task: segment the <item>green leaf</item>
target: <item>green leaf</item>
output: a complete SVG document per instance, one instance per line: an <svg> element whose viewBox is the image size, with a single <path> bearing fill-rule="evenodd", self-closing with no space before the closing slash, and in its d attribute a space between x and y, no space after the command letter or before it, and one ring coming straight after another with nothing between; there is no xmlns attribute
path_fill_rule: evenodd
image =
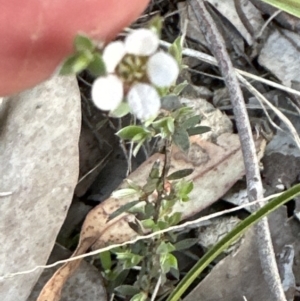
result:
<svg viewBox="0 0 300 301"><path fill-rule="evenodd" d="M188 249L192 246L198 243L199 239L197 238L189 238L187 239L186 239L179 241L174 244L174 246L176 249L178 251L186 249Z"/></svg>
<svg viewBox="0 0 300 301"><path fill-rule="evenodd" d="M154 221L151 219L147 219L142 221L141 222L144 228L149 229L153 229L153 228L155 225Z"/></svg>
<svg viewBox="0 0 300 301"><path fill-rule="evenodd" d="M116 217L125 212L128 212L129 208L130 210L131 208L141 202L139 201L141 200L135 200L137 201L133 201L125 204L112 213L109 217L108 221L109 221Z"/></svg>
<svg viewBox="0 0 300 301"><path fill-rule="evenodd" d="M116 293L117 292L123 296L123 297L126 296L131 296L135 295L139 293L139 289L133 286L129 285L121 285L115 288Z"/></svg>
<svg viewBox="0 0 300 301"><path fill-rule="evenodd" d="M106 73L106 67L101 55L98 53L94 53L93 56L93 58L89 65L88 64L87 68L95 77L104 76Z"/></svg>
<svg viewBox="0 0 300 301"><path fill-rule="evenodd" d="M155 16L150 20L148 24L148 28L153 31L159 36L157 37L160 37L163 24L163 18L161 16L157 15Z"/></svg>
<svg viewBox="0 0 300 301"><path fill-rule="evenodd" d="M117 198L119 198L131 195L138 195L139 193L139 192L132 188L123 188L125 189L120 189L115 191L112 193L112 197Z"/></svg>
<svg viewBox="0 0 300 301"><path fill-rule="evenodd" d="M119 264L118 268L113 270L108 279L109 280L108 285L108 292L113 293L114 289L120 285L124 282L128 275L129 271L128 269L126 270L120 265Z"/></svg>
<svg viewBox="0 0 300 301"><path fill-rule="evenodd" d="M157 248L155 252L157 253L155 254L162 254L169 253L175 251L175 247L171 243L162 241L158 247Z"/></svg>
<svg viewBox="0 0 300 301"><path fill-rule="evenodd" d="M179 170L174 172L167 177L168 180L175 180L183 178L187 176L188 176L193 173L194 169L181 169L183 170Z"/></svg>
<svg viewBox="0 0 300 301"><path fill-rule="evenodd" d="M168 220L169 226L177 225L180 222L182 214L179 212L175 212L175 213L168 217Z"/></svg>
<svg viewBox="0 0 300 301"><path fill-rule="evenodd" d="M200 123L200 119L201 120L199 115L194 115L196 116L193 116L184 121L181 125L184 129L188 129L195 126Z"/></svg>
<svg viewBox="0 0 300 301"><path fill-rule="evenodd" d="M168 95L161 98L161 108L168 111L172 111L178 109L182 106L178 97L179 96L173 95Z"/></svg>
<svg viewBox="0 0 300 301"><path fill-rule="evenodd" d="M188 85L188 83L185 79L185 81L177 85L173 88L172 93L176 94L174 95L179 95Z"/></svg>
<svg viewBox="0 0 300 301"><path fill-rule="evenodd" d="M184 182L182 183L179 191L178 190L178 195L181 199L184 203L184 201L188 201L189 199L188 194L189 196L189 194L193 189L194 185L192 181L187 181L189 182Z"/></svg>
<svg viewBox="0 0 300 301"><path fill-rule="evenodd" d="M143 128L144 127L132 125L123 128L115 134L118 136L122 139L126 140L130 140L131 139L138 134L149 134L150 132Z"/></svg>
<svg viewBox="0 0 300 301"><path fill-rule="evenodd" d="M68 57L64 62L60 70L59 74L62 75L67 75L74 74L78 73L87 68L87 67L93 59L93 55L87 52L81 52L76 54L75 54Z"/></svg>
<svg viewBox="0 0 300 301"><path fill-rule="evenodd" d="M271 201L242 221L230 232L224 237L201 258L196 264L185 276L177 286L168 297L167 301L176 301L180 299L180 298L189 287L192 283L211 262L218 256L229 246L235 241L252 226L272 212L290 200L295 198L296 196L300 195L300 183L291 188L281 194L279 197L275 198Z"/></svg>
<svg viewBox="0 0 300 301"><path fill-rule="evenodd" d="M99 254L99 258L101 262L101 264L104 270L107 271L105 270L110 270L112 266L111 255L112 254L108 251L104 251L106 252L103 252Z"/></svg>
<svg viewBox="0 0 300 301"><path fill-rule="evenodd" d="M182 62L182 37L180 36L178 37L177 37L170 47L169 46L168 52L174 57L178 64L180 66Z"/></svg>
<svg viewBox="0 0 300 301"><path fill-rule="evenodd" d="M162 254L160 258L160 263L162 270L163 273L165 274L169 272L171 268L176 269L178 269L178 265L177 260L175 256L169 253L165 254Z"/></svg>
<svg viewBox="0 0 300 301"><path fill-rule="evenodd" d="M144 143L146 139L144 139L140 141L135 147L133 151L133 156L136 157L138 152L139 151L141 147Z"/></svg>
<svg viewBox="0 0 300 301"><path fill-rule="evenodd" d="M295 16L299 18L300 18L300 4L299 0L262 0L262 1L267 3L282 10Z"/></svg>
<svg viewBox="0 0 300 301"><path fill-rule="evenodd" d="M91 52L94 51L95 47L95 45L93 41L87 36L83 34L79 34L75 37L74 42L74 48L75 48L77 52L85 51L87 50Z"/></svg>
<svg viewBox="0 0 300 301"><path fill-rule="evenodd" d="M147 300L147 296L144 292L140 292L140 293L133 296L130 300L131 301L145 301Z"/></svg>
<svg viewBox="0 0 300 301"><path fill-rule="evenodd" d="M172 137L174 142L183 152L187 153L189 149L190 146L189 135L188 135L186 130L182 128L176 128L174 133Z"/></svg>
<svg viewBox="0 0 300 301"><path fill-rule="evenodd" d="M174 118L173 118L169 116L157 120L152 123L153 128L155 129L161 134L162 138L164 138L171 134L173 134L174 130Z"/></svg>
<svg viewBox="0 0 300 301"><path fill-rule="evenodd" d="M116 118L120 118L125 116L130 112L130 108L127 102L121 102L119 106L113 111L111 111L109 115L112 117Z"/></svg>
<svg viewBox="0 0 300 301"><path fill-rule="evenodd" d="M187 132L189 136L197 135L205 133L211 130L211 128L206 126L198 126L196 127L187 129Z"/></svg>
<svg viewBox="0 0 300 301"><path fill-rule="evenodd" d="M153 217L155 212L155 208L154 204L150 203L147 203L145 206L145 217L148 218Z"/></svg>

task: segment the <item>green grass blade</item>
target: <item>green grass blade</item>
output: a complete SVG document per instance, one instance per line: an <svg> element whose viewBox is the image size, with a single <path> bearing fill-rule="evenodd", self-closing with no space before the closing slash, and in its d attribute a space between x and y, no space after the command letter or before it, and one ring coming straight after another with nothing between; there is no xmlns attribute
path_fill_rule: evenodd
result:
<svg viewBox="0 0 300 301"><path fill-rule="evenodd" d="M262 1L267 3L286 12L291 14L295 16L300 18L300 1L298 0L262 0Z"/></svg>
<svg viewBox="0 0 300 301"><path fill-rule="evenodd" d="M239 223L235 228L222 239L203 256L197 263L186 275L180 282L175 289L170 295L166 301L178 301L183 294L191 284L208 265L219 255L232 243L249 228L256 223L261 219L287 202L295 197L300 194L300 184L298 184L283 193L278 197L274 199L257 211L253 213L248 217L244 220Z"/></svg>

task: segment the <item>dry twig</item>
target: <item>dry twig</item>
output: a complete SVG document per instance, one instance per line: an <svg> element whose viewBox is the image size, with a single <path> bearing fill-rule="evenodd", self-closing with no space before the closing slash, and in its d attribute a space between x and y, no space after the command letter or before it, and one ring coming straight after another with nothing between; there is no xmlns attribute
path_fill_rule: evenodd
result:
<svg viewBox="0 0 300 301"><path fill-rule="evenodd" d="M203 0L188 0L191 6L199 23L200 28L205 36L209 46L217 61L221 72L229 92L233 108L241 143L246 171L248 197L250 201L263 197L263 189L260 174L258 161L256 155L255 145L252 136L251 128L246 108L241 90L233 67L226 49L224 41L217 28L213 20L207 11ZM281 301L286 300L284 292L281 284L270 234L267 218L263 218L256 227L256 232L260 258L265 278L273 294L274 300Z"/></svg>

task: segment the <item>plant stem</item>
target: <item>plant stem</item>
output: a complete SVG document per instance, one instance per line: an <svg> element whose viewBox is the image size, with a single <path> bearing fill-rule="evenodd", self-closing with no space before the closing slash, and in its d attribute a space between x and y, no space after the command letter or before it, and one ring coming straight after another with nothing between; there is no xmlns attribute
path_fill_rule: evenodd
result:
<svg viewBox="0 0 300 301"><path fill-rule="evenodd" d="M211 50L217 61L230 95L241 144L246 171L248 198L250 202L254 200L263 198L263 191L256 151L248 116L242 93L231 61L227 52L224 41L217 28L213 20L207 11L203 0L188 0L193 9L201 29L206 38ZM256 231L258 246L263 273L273 295L275 301L286 301L285 295L281 284L270 234L267 218L263 218L256 226ZM257 205L256 208L257 209L262 205Z"/></svg>

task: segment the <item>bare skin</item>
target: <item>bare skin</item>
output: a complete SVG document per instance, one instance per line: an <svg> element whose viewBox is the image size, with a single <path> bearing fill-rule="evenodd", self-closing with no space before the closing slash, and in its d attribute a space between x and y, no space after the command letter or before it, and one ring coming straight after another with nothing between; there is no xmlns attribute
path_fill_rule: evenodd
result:
<svg viewBox="0 0 300 301"><path fill-rule="evenodd" d="M111 39L124 27L134 21L145 8L149 0L43 0L0 0L0 71L0 97L16 93L40 83L51 76L61 61L72 52L73 37L79 32L85 33L102 41L107 41Z"/></svg>

